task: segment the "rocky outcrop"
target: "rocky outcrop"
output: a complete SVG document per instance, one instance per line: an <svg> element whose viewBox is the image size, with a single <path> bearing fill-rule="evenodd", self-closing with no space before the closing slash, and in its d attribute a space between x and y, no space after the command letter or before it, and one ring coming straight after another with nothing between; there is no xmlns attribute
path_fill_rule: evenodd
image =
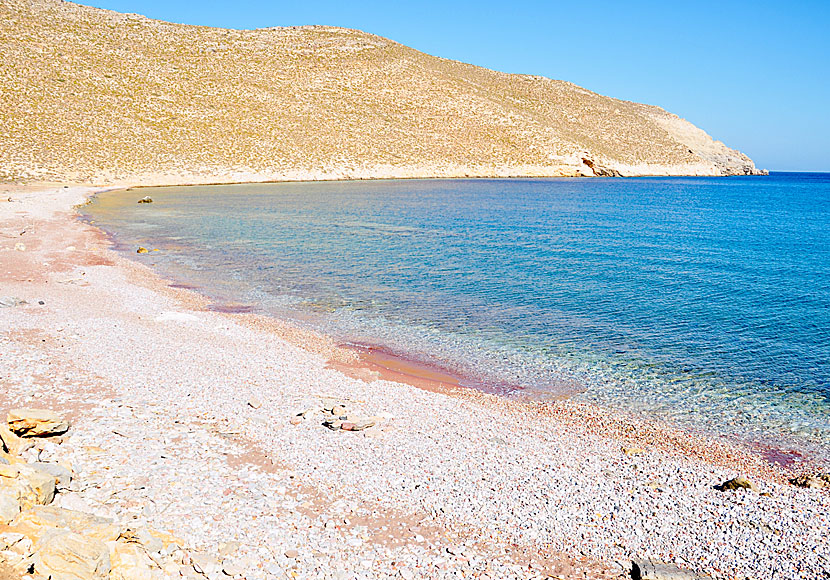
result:
<svg viewBox="0 0 830 580"><path fill-rule="evenodd" d="M52 504L56 493L67 493L73 476L72 470L59 462L45 462L37 460L47 444L58 447L48 439L69 429L69 423L56 413L40 409L19 409L9 413L7 422L2 429L4 446L9 450L0 461L0 574L31 575L36 578L59 580L149 580L185 576L198 577L195 567L183 565L199 554L186 552L168 535L144 528L133 528L115 520ZM21 440L13 431L35 439L25 439L32 445L25 448L23 457L18 452Z"/></svg>
<svg viewBox="0 0 830 580"><path fill-rule="evenodd" d="M397 177L689 175L740 175L759 172L749 158L717 141L692 124L657 107L613 99L563 81L536 76L506 74L425 54L390 40L358 31L322 25L248 30L226 30L166 23L55 0L6 0L0 4L0 38L5 66L0 68L0 91L13 97L0 100L0 179L30 178L83 181L152 180L165 183Z"/></svg>

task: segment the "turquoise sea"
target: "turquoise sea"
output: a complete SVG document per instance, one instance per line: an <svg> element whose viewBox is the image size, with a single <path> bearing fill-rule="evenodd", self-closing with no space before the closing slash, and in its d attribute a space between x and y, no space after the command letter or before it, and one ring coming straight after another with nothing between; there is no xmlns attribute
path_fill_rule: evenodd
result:
<svg viewBox="0 0 830 580"><path fill-rule="evenodd" d="M635 413L645 413L708 431L798 450L821 460L830 456L830 174L774 173L767 177L361 181L152 188L105 193L84 209L86 218L110 233L117 246L176 282L196 287L222 305L268 313L325 331L343 342L383 347L392 353L440 367L459 376L471 386L511 396L549 397L564 394ZM161 251L135 255L138 245ZM135 203L148 194L153 204Z"/></svg>

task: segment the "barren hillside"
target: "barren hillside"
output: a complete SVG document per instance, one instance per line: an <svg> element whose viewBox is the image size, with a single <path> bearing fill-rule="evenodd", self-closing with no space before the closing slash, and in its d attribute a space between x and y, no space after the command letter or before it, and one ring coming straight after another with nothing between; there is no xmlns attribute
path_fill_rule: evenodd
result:
<svg viewBox="0 0 830 580"><path fill-rule="evenodd" d="M48 179L103 182L136 181L190 182L363 177L638 174L742 174L758 172L750 158L717 142L695 126L659 108L600 96L570 83L538 77L505 74L425 54L389 40L354 30L315 26L239 31L180 25L53 0L0 0L0 179Z"/></svg>

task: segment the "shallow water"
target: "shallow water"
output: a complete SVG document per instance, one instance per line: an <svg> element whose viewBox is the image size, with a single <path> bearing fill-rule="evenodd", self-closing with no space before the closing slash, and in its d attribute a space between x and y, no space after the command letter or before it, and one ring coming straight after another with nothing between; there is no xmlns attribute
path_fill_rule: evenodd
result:
<svg viewBox="0 0 830 580"><path fill-rule="evenodd" d="M830 441L830 174L778 174L769 177L517 180L422 180L273 184L145 189L104 194L86 209L89 218L112 234L121 247L175 280L194 285L214 299L296 319L351 343L379 345L404 356L437 364L480 388L511 394L571 394L606 405L648 413L718 432L806 447L824 455ZM162 250L151 254L135 255L137 244ZM146 194L154 204L136 204Z"/></svg>

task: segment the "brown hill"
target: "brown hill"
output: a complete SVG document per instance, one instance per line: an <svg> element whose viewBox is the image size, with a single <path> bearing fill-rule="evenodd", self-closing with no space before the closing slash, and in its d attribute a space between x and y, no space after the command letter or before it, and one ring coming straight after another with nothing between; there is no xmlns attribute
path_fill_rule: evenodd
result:
<svg viewBox="0 0 830 580"><path fill-rule="evenodd" d="M532 76L505 74L425 54L389 40L354 30L315 26L240 31L174 24L53 0L0 0L0 179L46 179L105 182L130 181L193 182L315 178L520 175L669 174L727 175L757 173L752 160L714 140L695 126L659 108L601 96L567 82Z"/></svg>

